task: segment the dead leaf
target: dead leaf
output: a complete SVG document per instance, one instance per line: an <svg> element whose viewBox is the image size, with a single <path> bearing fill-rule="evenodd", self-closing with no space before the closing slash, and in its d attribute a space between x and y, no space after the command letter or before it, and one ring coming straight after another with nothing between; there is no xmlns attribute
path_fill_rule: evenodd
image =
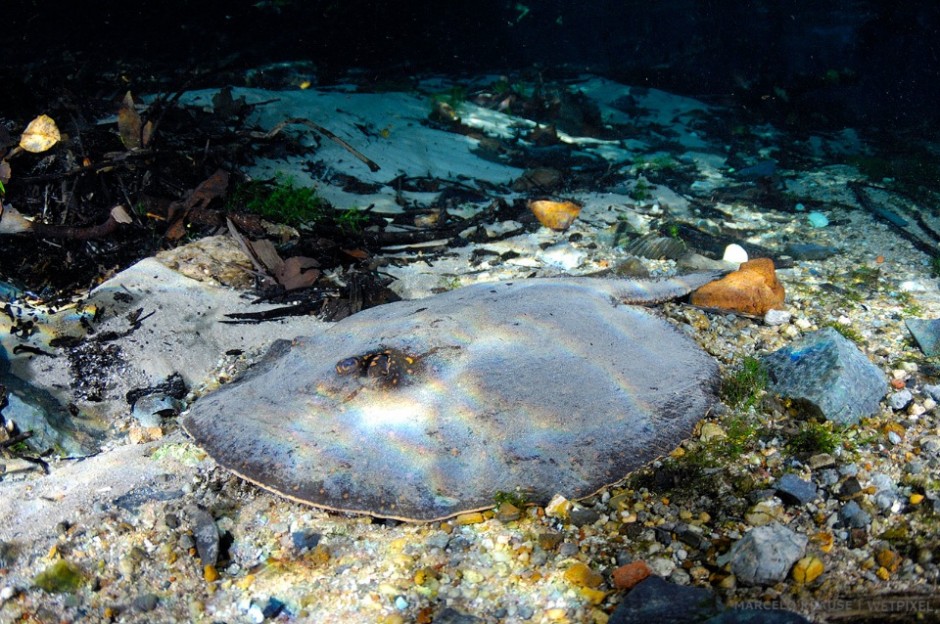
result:
<svg viewBox="0 0 940 624"><path fill-rule="evenodd" d="M0 183L5 184L9 182L11 175L11 168L8 161L4 160L0 162Z"/></svg>
<svg viewBox="0 0 940 624"><path fill-rule="evenodd" d="M114 220L116 222L120 224L129 224L133 222L133 220L124 207L120 205L117 205L111 210L110 215Z"/></svg>
<svg viewBox="0 0 940 624"><path fill-rule="evenodd" d="M117 121L119 133L123 144L127 149L136 149L141 147L142 129L142 122L139 114L137 113L132 95L129 90L123 99L122 104L118 112L118 117Z"/></svg>
<svg viewBox="0 0 940 624"><path fill-rule="evenodd" d="M317 280L320 275L320 271L316 268L319 264L316 260L306 257L295 256L287 259L283 264L282 268L275 276L279 283L288 291L311 286Z"/></svg>
<svg viewBox="0 0 940 624"><path fill-rule="evenodd" d="M196 187L188 197L183 200L173 202L168 208L168 218L172 221L165 234L166 238L170 240L177 240L184 235L188 215L193 210L203 210L215 198L223 199L227 191L229 176L228 172L220 169Z"/></svg>
<svg viewBox="0 0 940 624"><path fill-rule="evenodd" d="M49 149L61 140L61 135L53 119L46 115L40 115L31 121L20 137L19 147L26 151L33 153L40 153Z"/></svg>

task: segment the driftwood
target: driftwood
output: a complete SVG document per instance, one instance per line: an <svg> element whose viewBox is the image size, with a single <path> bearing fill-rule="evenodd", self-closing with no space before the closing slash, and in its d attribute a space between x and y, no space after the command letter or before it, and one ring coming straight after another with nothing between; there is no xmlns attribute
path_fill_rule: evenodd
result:
<svg viewBox="0 0 940 624"><path fill-rule="evenodd" d="M88 240L106 237L116 231L121 224L131 223L132 219L123 207L119 205L112 208L108 218L100 224L91 226L60 226L47 224L30 220L10 206L0 206L0 235L7 234L30 234L39 237L78 240Z"/></svg>

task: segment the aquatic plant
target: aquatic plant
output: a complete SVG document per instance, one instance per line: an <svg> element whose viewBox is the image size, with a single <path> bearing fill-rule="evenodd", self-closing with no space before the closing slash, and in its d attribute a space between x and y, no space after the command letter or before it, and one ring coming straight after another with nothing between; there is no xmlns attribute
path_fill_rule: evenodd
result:
<svg viewBox="0 0 940 624"><path fill-rule="evenodd" d="M842 444L842 432L836 430L831 422L827 421L821 423L813 419L802 423L799 430L786 444L786 450L792 454L804 454L809 455L821 453L831 453Z"/></svg>
<svg viewBox="0 0 940 624"><path fill-rule="evenodd" d="M323 202L312 187L296 187L292 177L277 174L273 185L267 182L251 181L237 186L227 203L229 207L257 214L263 218L293 226L298 226L321 219L325 213Z"/></svg>
<svg viewBox="0 0 940 624"><path fill-rule="evenodd" d="M760 361L752 357L746 357L739 368L722 380L720 395L727 405L735 409L748 409L756 404L768 383L768 377L767 372Z"/></svg>
<svg viewBox="0 0 940 624"><path fill-rule="evenodd" d="M645 201L651 199L652 195L651 191L653 187L643 179L639 178L633 188L629 193L629 197L635 201Z"/></svg>
<svg viewBox="0 0 940 624"><path fill-rule="evenodd" d="M857 344L861 344L864 342L864 338L860 333L850 326L845 324L834 321L831 321L823 325L823 327L830 327L834 329L845 338Z"/></svg>

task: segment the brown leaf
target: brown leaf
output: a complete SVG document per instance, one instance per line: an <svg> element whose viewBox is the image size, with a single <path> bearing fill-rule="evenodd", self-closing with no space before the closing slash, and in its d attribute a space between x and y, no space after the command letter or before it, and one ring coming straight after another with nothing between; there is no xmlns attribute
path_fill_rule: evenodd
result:
<svg viewBox="0 0 940 624"><path fill-rule="evenodd" d="M135 108L134 101L129 90L123 99L122 104L118 112L118 119L117 121L119 133L125 148L130 149L135 149L141 147L142 127L141 119Z"/></svg>
<svg viewBox="0 0 940 624"><path fill-rule="evenodd" d="M275 276L280 284L288 291L310 286L317 280L320 275L320 271L315 267L319 266L318 262L312 258L296 256L287 259L284 263L282 268Z"/></svg>
<svg viewBox="0 0 940 624"><path fill-rule="evenodd" d="M61 139L61 135L53 119L46 115L40 115L31 121L21 136L19 147L26 151L33 153L40 153L49 149L53 146Z"/></svg>
<svg viewBox="0 0 940 624"><path fill-rule="evenodd" d="M9 182L11 175L11 168L7 160L2 160L0 163L0 183L5 184Z"/></svg>
<svg viewBox="0 0 940 624"><path fill-rule="evenodd" d="M219 169L208 178L196 187L184 205L189 209L196 207L205 208L213 199L220 198L224 198L227 190L229 179L229 175L227 171Z"/></svg>

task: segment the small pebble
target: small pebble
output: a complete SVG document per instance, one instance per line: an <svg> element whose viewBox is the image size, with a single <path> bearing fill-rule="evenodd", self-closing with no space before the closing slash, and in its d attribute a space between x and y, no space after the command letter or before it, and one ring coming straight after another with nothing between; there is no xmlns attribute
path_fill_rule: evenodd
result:
<svg viewBox="0 0 940 624"><path fill-rule="evenodd" d="M152 593L148 593L136 597L133 601L132 605L135 610L141 612L149 612L154 610L158 603L158 597Z"/></svg>

